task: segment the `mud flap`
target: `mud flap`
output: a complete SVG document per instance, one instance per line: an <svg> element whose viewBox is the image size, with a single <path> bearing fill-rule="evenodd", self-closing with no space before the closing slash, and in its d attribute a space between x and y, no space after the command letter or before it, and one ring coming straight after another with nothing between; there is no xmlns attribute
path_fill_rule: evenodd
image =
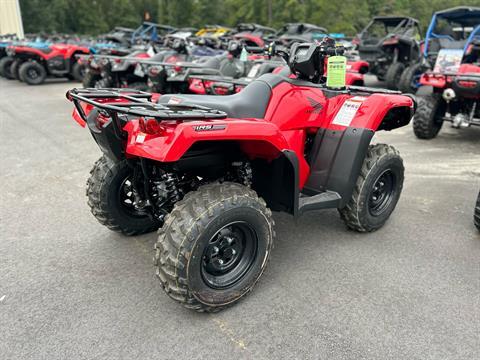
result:
<svg viewBox="0 0 480 360"><path fill-rule="evenodd" d="M306 195L313 196L323 193L328 193L326 207L334 207L343 208L351 197L354 186L356 182L371 140L375 132L368 129L349 128L344 131L337 131L324 129L320 129L315 138L308 160L311 167L311 173L302 192ZM310 204L309 208L313 209L317 207ZM321 203L318 208L326 208ZM331 200L337 198L335 202ZM332 196L336 193L338 196Z"/></svg>

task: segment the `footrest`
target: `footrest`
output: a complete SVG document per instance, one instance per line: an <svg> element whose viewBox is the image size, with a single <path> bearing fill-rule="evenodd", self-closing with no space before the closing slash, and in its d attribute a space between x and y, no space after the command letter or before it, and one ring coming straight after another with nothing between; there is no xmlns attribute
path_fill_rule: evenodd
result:
<svg viewBox="0 0 480 360"><path fill-rule="evenodd" d="M324 192L313 196L300 197L299 202L299 215L306 211L323 209L332 208L337 208L342 198L337 192L329 191Z"/></svg>

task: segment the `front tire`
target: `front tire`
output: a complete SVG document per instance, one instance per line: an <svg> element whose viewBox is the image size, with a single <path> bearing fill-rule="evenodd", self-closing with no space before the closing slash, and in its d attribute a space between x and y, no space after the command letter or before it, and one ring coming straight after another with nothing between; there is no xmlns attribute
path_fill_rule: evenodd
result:
<svg viewBox="0 0 480 360"><path fill-rule="evenodd" d="M19 81L23 81L20 75L19 71L20 67L23 63L24 62L19 59L14 59L11 64L10 69L11 78Z"/></svg>
<svg viewBox="0 0 480 360"><path fill-rule="evenodd" d="M91 175L87 182L87 188L86 192L88 199L88 204L92 213L99 222L111 230L128 236L141 234L151 232L157 229L161 226L160 222L152 219L149 215L136 209L133 204L134 200L133 193L134 191L130 180L132 177L132 170L128 165L126 161L114 162L103 155L95 164L90 173Z"/></svg>
<svg viewBox="0 0 480 360"><path fill-rule="evenodd" d="M234 303L250 292L265 270L273 244L274 235L272 214L262 199L250 188L235 183L208 184L186 195L184 199L176 204L173 211L167 216L164 226L160 229L156 249L155 262L157 275L167 295L188 308L201 312L216 312Z"/></svg>
<svg viewBox="0 0 480 360"><path fill-rule="evenodd" d="M419 87L419 80L424 71L424 66L421 64L413 64L405 69L399 81L398 89L404 93L410 93L414 94Z"/></svg>
<svg viewBox="0 0 480 360"><path fill-rule="evenodd" d="M364 161L351 198L347 205L339 211L342 219L350 229L360 232L372 232L382 227L386 222L395 208L400 196L403 187L404 173L403 161L397 150L392 147L385 144L378 144L370 146Z"/></svg>
<svg viewBox="0 0 480 360"><path fill-rule="evenodd" d="M391 64L387 71L385 78L386 85L388 89L396 90L398 87L401 75L405 69L405 65L403 63L399 62L394 62L396 63Z"/></svg>
<svg viewBox="0 0 480 360"><path fill-rule="evenodd" d="M42 84L45 80L47 76L46 70L44 66L34 61L27 61L20 66L19 71L19 75L22 80L29 85L38 85Z"/></svg>
<svg viewBox="0 0 480 360"><path fill-rule="evenodd" d="M480 191L477 198L476 206L474 212L474 223L478 230L480 231Z"/></svg>
<svg viewBox="0 0 480 360"><path fill-rule="evenodd" d="M77 81L82 82L85 75L85 66L84 66L77 62L76 62L72 65L71 74L73 80Z"/></svg>
<svg viewBox="0 0 480 360"><path fill-rule="evenodd" d="M443 122L442 118L445 112L445 103L439 94L430 94L428 95L424 95L416 96L417 102L417 109L413 121L413 131L417 138L422 139L431 139L437 136L442 126ZM420 87L419 91L423 89Z"/></svg>

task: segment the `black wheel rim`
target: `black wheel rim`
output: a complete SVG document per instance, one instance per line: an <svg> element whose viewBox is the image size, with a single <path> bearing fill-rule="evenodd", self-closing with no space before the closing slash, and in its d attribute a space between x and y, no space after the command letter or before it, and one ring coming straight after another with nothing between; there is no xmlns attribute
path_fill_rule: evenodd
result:
<svg viewBox="0 0 480 360"><path fill-rule="evenodd" d="M368 207L369 211L372 216L379 216L388 208L391 203L395 193L396 189L396 178L393 172L389 169L383 172L376 180L370 194L368 202Z"/></svg>
<svg viewBox="0 0 480 360"><path fill-rule="evenodd" d="M238 221L226 225L216 232L203 251L201 267L202 278L209 287L217 289L224 289L232 286L242 279L251 267L255 260L257 253L258 241L257 234L250 224L242 221Z"/></svg>
<svg viewBox="0 0 480 360"><path fill-rule="evenodd" d="M37 70L33 68L29 68L27 72L28 77L31 79L37 79L39 76L39 74Z"/></svg>
<svg viewBox="0 0 480 360"><path fill-rule="evenodd" d="M134 217L141 218L145 217L145 212L141 210L141 204L139 204L140 199L135 194L132 182L128 176L121 184L118 191L118 199L121 210L127 215Z"/></svg>

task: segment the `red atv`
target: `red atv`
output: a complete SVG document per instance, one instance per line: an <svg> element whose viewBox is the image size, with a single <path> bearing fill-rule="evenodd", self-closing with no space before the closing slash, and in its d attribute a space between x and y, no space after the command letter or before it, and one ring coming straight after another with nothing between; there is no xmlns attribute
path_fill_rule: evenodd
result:
<svg viewBox="0 0 480 360"><path fill-rule="evenodd" d="M189 76L189 91L196 94L227 95L234 94L239 92L255 79L267 73L278 73L282 74L283 71L288 69L283 61L262 59L251 61L251 66L248 67L248 73L244 77L237 78L226 76L205 76L193 74ZM347 61L346 85L364 86L364 75L368 70L368 63L361 61ZM296 76L292 75L290 77L294 78Z"/></svg>
<svg viewBox="0 0 480 360"><path fill-rule="evenodd" d="M77 63L76 55L91 53L88 47L72 44L54 44L47 47L40 48L27 46L10 46L8 49L9 55L13 56L13 62L10 69L11 73L18 79L30 85L38 85L43 83L48 76L65 77L79 81L82 81L83 75L81 65Z"/></svg>
<svg viewBox="0 0 480 360"><path fill-rule="evenodd" d="M414 132L417 137L421 139L432 139L437 135L441 128L444 121L448 121L452 123L452 127L457 128L466 128L472 125L480 126L480 108L479 104L480 96L480 66L477 64L461 64L457 72L428 72L422 75L420 82L422 86L418 89L416 94L418 101L418 110L414 118L413 125Z"/></svg>
<svg viewBox="0 0 480 360"><path fill-rule="evenodd" d="M168 295L188 308L200 311L216 311L236 302L251 290L264 271L271 253L275 235L272 211L283 211L297 216L309 210L338 209L342 219L349 228L361 232L371 232L383 226L395 208L403 186L404 168L400 155L393 147L383 144L369 145L374 133L379 130L390 130L407 125L413 115L415 104L411 98L392 91L361 88L354 90L325 88L323 74L325 58L340 51L333 42L325 41L320 44L294 44L287 62L296 79L269 73L253 81L240 93L227 96L187 95L163 95L157 104L148 101L150 94L136 90L120 89L72 89L66 95L75 104L74 119L88 128L104 154L95 164L87 184L88 203L97 220L112 230L128 235L142 234L160 228L155 258L157 276Z"/></svg>

